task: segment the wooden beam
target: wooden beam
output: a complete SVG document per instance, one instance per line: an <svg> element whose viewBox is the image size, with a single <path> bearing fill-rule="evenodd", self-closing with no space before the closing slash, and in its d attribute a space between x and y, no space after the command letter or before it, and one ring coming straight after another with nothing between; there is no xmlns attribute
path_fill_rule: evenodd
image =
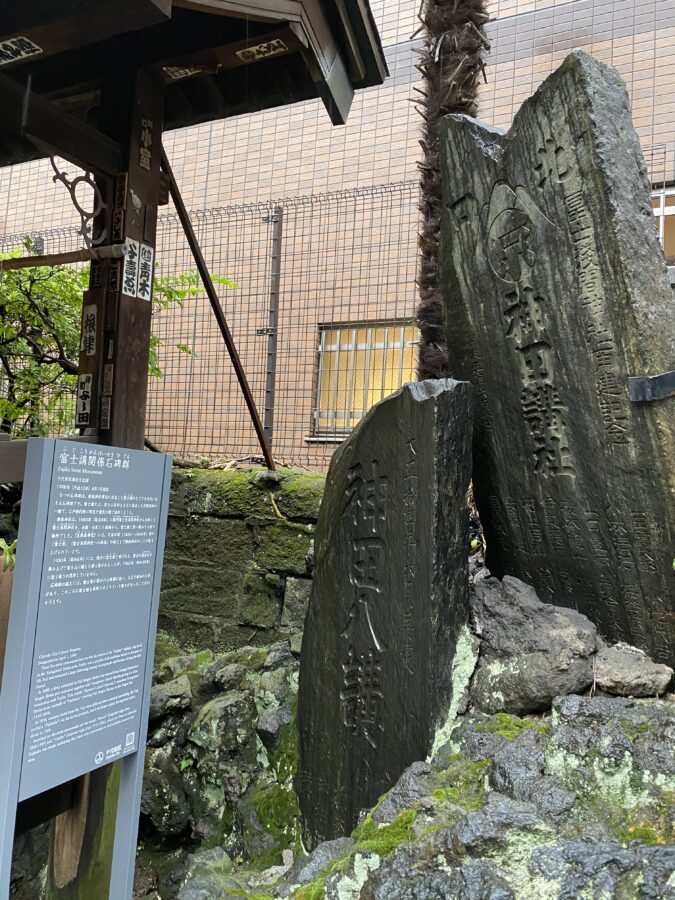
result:
<svg viewBox="0 0 675 900"><path fill-rule="evenodd" d="M0 274L4 271L17 270L42 266L55 266L95 260L123 258L127 248L125 244L116 244L90 249L83 249L52 254L38 255L23 257L11 257L0 261Z"/></svg>
<svg viewBox="0 0 675 900"><path fill-rule="evenodd" d="M18 804L15 831L17 836L65 812L73 807L76 794L77 780L71 780L52 789L23 801Z"/></svg>
<svg viewBox="0 0 675 900"><path fill-rule="evenodd" d="M57 53L76 49L88 44L102 41L123 33L139 30L169 19L171 15L171 0L78 0L74 3L65 4L60 0L27 3L23 0L4 0L2 16L0 20L0 68L9 69L34 62Z"/></svg>
<svg viewBox="0 0 675 900"><path fill-rule="evenodd" d="M5 75L0 75L0 108L2 112L0 131L9 132L14 138L27 138L37 146L51 154L58 155L83 168L105 175L117 174L120 166L120 149L118 144L88 124L60 110L51 103Z"/></svg>
<svg viewBox="0 0 675 900"><path fill-rule="evenodd" d="M101 125L117 137L125 150L107 208L101 212L101 221L117 241L116 230L134 243L134 254L128 253L125 261L137 263L137 268L120 266L121 260L106 260L92 265L86 304L96 307L96 340L94 357L81 352L79 374L92 376L88 393L97 396L87 407L78 397L77 425L96 435L97 444L143 449L145 424L152 309L150 290L153 262L143 251L154 251L160 178L160 163L164 86L154 73L136 69L137 57L121 58L114 55L102 61L105 72L101 109ZM113 859L116 809L119 790L120 762L103 769L97 769L77 782L83 801L53 824L46 890L48 900L90 900L123 894L109 892ZM138 821L125 823L131 834L136 832Z"/></svg>
<svg viewBox="0 0 675 900"><path fill-rule="evenodd" d="M0 484L11 483L23 483L28 443L28 440L9 440L6 435L0 435ZM84 443L95 443L96 438L89 436L73 436L64 439Z"/></svg>
<svg viewBox="0 0 675 900"><path fill-rule="evenodd" d="M157 66L164 81L169 84L206 74L216 74L221 71L234 69L267 59L303 51L305 47L293 29L289 26L284 28L260 34L245 40L195 51L170 59L165 59Z"/></svg>

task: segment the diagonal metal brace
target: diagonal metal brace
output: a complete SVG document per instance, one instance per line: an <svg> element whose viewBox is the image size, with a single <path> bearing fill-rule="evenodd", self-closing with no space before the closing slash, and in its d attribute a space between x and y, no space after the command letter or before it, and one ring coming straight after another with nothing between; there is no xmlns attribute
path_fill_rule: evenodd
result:
<svg viewBox="0 0 675 900"><path fill-rule="evenodd" d="M632 402L648 402L660 400L675 396L675 370L652 376L628 377L629 396Z"/></svg>
<svg viewBox="0 0 675 900"><path fill-rule="evenodd" d="M206 263L169 162L165 149L161 147L162 167L169 179L170 194L190 248L203 284L230 357L247 406L268 469L274 471L275 467L269 443L247 378Z"/></svg>

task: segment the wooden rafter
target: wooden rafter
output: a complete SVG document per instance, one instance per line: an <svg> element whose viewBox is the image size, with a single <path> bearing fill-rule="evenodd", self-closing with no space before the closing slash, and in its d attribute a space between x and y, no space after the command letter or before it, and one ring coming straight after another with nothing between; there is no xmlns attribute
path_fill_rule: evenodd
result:
<svg viewBox="0 0 675 900"><path fill-rule="evenodd" d="M0 75L0 107L2 114L0 133L4 131L16 139L27 138L36 146L50 154L56 154L80 166L105 175L113 174L119 171L120 161L119 145L85 122L60 110L54 105L26 87L21 85L4 75Z"/></svg>
<svg viewBox="0 0 675 900"><path fill-rule="evenodd" d="M32 61L113 37L117 35L146 28L171 18L172 0L79 0L66 4L58 0L27 3L22 0L3 0L0 22L0 68L8 70L22 64L26 59L22 52L30 54Z"/></svg>

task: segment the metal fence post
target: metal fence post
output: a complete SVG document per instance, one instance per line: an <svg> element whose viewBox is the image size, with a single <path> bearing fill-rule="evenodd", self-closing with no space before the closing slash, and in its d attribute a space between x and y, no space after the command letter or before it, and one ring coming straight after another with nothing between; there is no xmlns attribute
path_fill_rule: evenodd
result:
<svg viewBox="0 0 675 900"><path fill-rule="evenodd" d="M263 221L273 223L271 257L270 294L269 312L267 332L268 338L266 370L266 380L264 414L264 429L269 445L272 445L274 425L277 355L277 344L281 266L281 258L283 227L283 207L275 207L271 216L265 216Z"/></svg>

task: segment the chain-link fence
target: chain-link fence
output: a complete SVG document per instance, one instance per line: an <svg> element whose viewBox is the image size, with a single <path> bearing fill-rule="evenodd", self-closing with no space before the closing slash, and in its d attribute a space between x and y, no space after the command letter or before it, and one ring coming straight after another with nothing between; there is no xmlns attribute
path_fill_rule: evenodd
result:
<svg viewBox="0 0 675 900"><path fill-rule="evenodd" d="M418 201L418 185L411 181L376 187L191 212L196 232L212 273L235 281L237 288L219 287L220 297L277 460L281 464L325 470L335 447L372 404L414 376L417 333L415 326ZM260 458L260 450L235 376L205 294L201 291L183 304L156 311L152 330L159 340L159 365L163 377L150 379L147 436L157 446L182 458L220 460ZM194 263L176 214L168 211L159 217L158 277L194 271ZM663 146L645 148L647 166L655 189L653 203L663 243L675 241L668 231L672 188L666 187ZM75 226L30 232L35 252L53 253L82 247L82 238ZM0 238L0 253L22 245L24 233Z"/></svg>
<svg viewBox="0 0 675 900"><path fill-rule="evenodd" d="M324 470L337 444L372 404L414 376L418 187L413 181L379 187L193 212L192 219L211 272L236 282L237 288L219 287L220 297L277 460L283 464ZM147 436L157 446L180 457L222 459L259 457L260 453L242 396L206 296L202 291L181 306L175 304L157 313L152 330L159 340L159 365L163 377L150 379ZM177 216L168 212L159 218L157 276L175 275L195 268ZM76 228L60 228L31 233L34 248L49 253L80 247L82 240ZM13 235L0 240L0 253L19 245L25 236Z"/></svg>

